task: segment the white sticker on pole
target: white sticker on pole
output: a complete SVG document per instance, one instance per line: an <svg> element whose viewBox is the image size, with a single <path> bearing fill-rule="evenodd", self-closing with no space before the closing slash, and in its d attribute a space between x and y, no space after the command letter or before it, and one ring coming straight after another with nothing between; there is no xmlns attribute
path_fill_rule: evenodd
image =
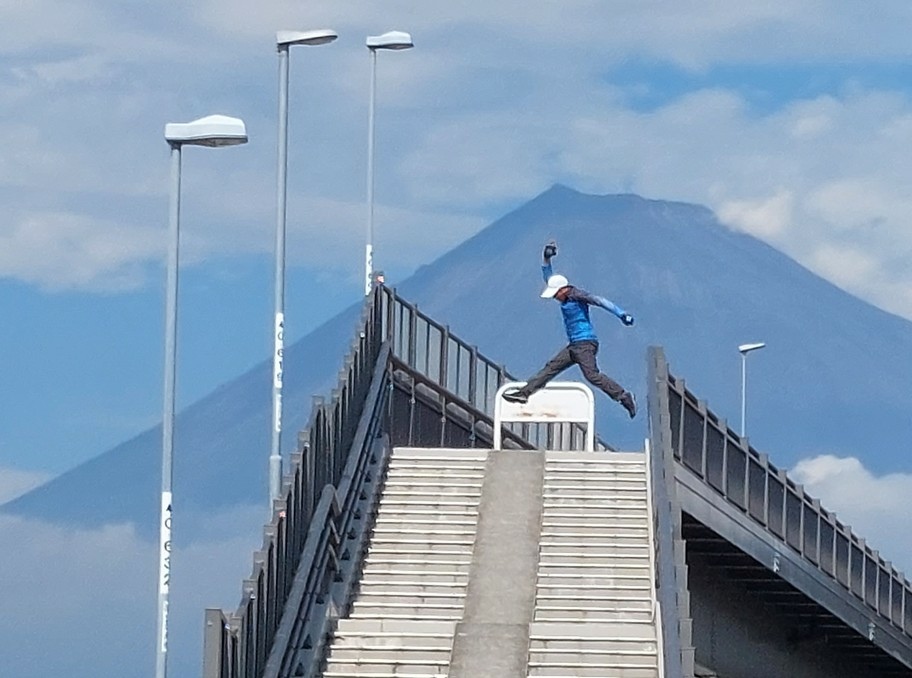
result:
<svg viewBox="0 0 912 678"><path fill-rule="evenodd" d="M274 388L281 389L283 384L283 365L284 343L284 313L277 313L275 317L274 340L275 338L274 369Z"/></svg>
<svg viewBox="0 0 912 678"><path fill-rule="evenodd" d="M171 492L162 492L162 507L161 516L162 522L160 532L160 591L165 593L169 590L170 584L170 565L171 543L172 515L172 496Z"/></svg>

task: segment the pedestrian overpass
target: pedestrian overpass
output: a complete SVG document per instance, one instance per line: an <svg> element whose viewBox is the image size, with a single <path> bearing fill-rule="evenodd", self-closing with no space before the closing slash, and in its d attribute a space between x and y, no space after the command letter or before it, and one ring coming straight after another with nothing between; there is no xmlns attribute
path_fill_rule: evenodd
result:
<svg viewBox="0 0 912 678"><path fill-rule="evenodd" d="M378 287L370 297L331 398L315 400L309 429L302 433L236 611L206 610L204 678L390 678L488 678L584 676L639 678L818 678L912 676L912 584L875 550L708 409L669 369L661 348L650 348L648 374L649 435L641 450L617 451L595 437L589 391L567 383L536 394L525 407L505 403L497 394L513 378L501 367L385 287Z"/></svg>

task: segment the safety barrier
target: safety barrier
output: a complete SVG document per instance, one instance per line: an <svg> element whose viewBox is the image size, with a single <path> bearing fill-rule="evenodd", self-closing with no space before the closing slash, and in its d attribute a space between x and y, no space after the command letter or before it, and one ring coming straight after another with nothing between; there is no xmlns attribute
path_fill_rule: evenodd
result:
<svg viewBox="0 0 912 678"><path fill-rule="evenodd" d="M836 589L848 594L847 599L863 603L858 609L872 612L865 635L873 642L880 631L876 629L878 619L908 641L912 631L912 586L905 576L815 498L810 495L783 470L770 462L768 456L757 451L685 387L684 381L670 374L661 349L652 349L651 362L657 363L655 380L667 400L668 446L675 464L702 485L705 496L719 498L738 515L766 535L769 543L782 545L781 556L789 554L807 570L823 575L822 580L837 583ZM770 565L777 571L777 559Z"/></svg>

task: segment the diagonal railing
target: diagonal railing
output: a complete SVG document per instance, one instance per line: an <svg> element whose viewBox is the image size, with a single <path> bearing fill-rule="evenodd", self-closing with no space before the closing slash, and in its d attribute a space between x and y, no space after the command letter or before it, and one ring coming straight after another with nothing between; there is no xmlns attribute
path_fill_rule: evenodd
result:
<svg viewBox="0 0 912 678"><path fill-rule="evenodd" d="M751 446L747 438L736 433L699 398L686 388L684 380L671 375L662 348L650 348L650 420L653 461L659 500L659 563L675 560L673 535L680 535L680 526L668 505L668 494L673 493L676 480L686 477L704 495L717 502L775 546L776 554L769 566L782 577L786 558L808 573L828 591L835 592L845 620L872 643L879 644L907 666L912 665L912 584L894 565L807 492L781 468ZM680 638L671 637L672 647L681 652ZM674 569L665 570L674 591ZM662 599L662 606L674 601Z"/></svg>

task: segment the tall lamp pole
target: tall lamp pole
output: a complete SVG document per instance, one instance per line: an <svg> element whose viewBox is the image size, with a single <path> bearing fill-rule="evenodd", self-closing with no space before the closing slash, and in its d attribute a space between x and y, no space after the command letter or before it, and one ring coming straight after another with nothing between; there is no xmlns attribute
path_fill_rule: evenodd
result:
<svg viewBox="0 0 912 678"><path fill-rule="evenodd" d="M373 232L374 210L374 142L377 51L382 50L401 51L414 47L410 33L399 31L391 31L378 36L369 36L366 40L366 45L371 54L371 70L369 108L367 189L368 216L365 261L365 297L371 293L373 272Z"/></svg>
<svg viewBox="0 0 912 678"><path fill-rule="evenodd" d="M334 41L338 36L334 31L326 29L305 31L277 31L276 42L279 59L278 132L277 199L277 220L275 234L275 304L272 400L272 433L269 463L269 492L270 502L278 497L280 492L282 459L280 447L281 441L284 337L285 255L287 200L288 95L289 83L289 50L292 45L321 45Z"/></svg>
<svg viewBox="0 0 912 678"><path fill-rule="evenodd" d="M742 358L741 383L741 437L745 437L746 405L746 362L747 354L753 351L761 349L765 347L765 342L738 345L738 349Z"/></svg>
<svg viewBox="0 0 912 678"><path fill-rule="evenodd" d="M179 241L181 166L181 150L184 145L216 147L244 144L248 141L244 122L240 119L214 114L188 123L170 123L165 126L165 138L171 149L171 178L169 220L169 239L167 265L165 331L164 390L162 434L162 479L160 529L160 552L158 590L158 605L156 678L165 678L167 671L167 638L170 583L170 566L172 519L172 470L175 405Z"/></svg>

